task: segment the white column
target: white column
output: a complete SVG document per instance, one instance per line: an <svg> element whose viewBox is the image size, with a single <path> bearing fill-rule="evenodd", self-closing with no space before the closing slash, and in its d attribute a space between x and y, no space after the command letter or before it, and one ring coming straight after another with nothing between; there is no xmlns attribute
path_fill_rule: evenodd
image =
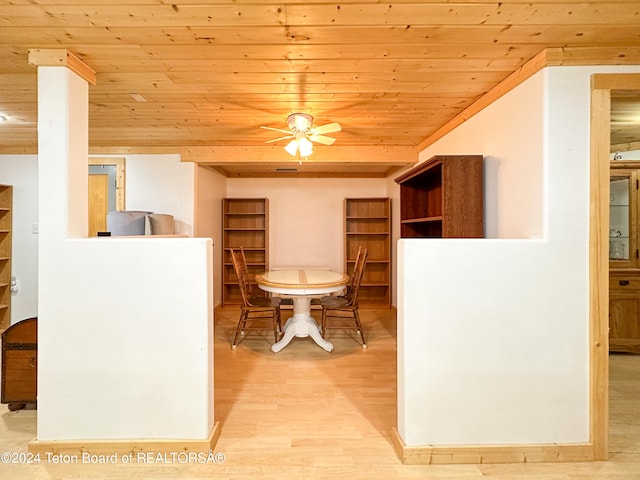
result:
<svg viewBox="0 0 640 480"><path fill-rule="evenodd" d="M83 77L65 66L40 66L38 70L39 199L38 412L37 441L29 445L32 450L60 450L65 440L70 451L96 451L100 446L115 449L119 442L130 448L160 451L177 448L175 441L164 448L161 439L180 441L190 451L209 448L217 431L213 411L213 340L212 239L194 238L87 238L88 213L88 86Z"/></svg>
<svg viewBox="0 0 640 480"><path fill-rule="evenodd" d="M69 291L66 298L60 295L59 281L65 277L61 273L73 267L62 261L66 256L66 238L87 236L88 216L79 214L88 210L87 164L88 152L88 83L66 67L40 66L38 70L38 153L39 209L38 302L39 314L38 437L55 439L64 434L57 426L63 406L61 397L66 384L61 378L73 370L64 357L75 348L73 343L82 340L78 335L67 333L68 343L63 340L64 331L77 325L73 318L65 319L64 303L73 302L73 292Z"/></svg>

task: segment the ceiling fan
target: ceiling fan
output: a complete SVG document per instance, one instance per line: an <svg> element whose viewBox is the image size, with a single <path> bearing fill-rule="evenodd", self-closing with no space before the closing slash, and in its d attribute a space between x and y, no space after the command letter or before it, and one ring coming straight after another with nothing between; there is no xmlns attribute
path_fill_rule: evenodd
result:
<svg viewBox="0 0 640 480"><path fill-rule="evenodd" d="M312 142L319 143L325 145L331 145L335 142L334 138L323 135L326 134L341 131L341 126L337 123L331 123L316 127L313 127L313 116L303 113L293 113L287 117L288 130L264 126L262 128L287 134L286 136L281 137L267 141L266 143L272 143L287 139L292 139L285 148L288 153L294 156L299 152L301 157L305 157L313 154L313 147Z"/></svg>

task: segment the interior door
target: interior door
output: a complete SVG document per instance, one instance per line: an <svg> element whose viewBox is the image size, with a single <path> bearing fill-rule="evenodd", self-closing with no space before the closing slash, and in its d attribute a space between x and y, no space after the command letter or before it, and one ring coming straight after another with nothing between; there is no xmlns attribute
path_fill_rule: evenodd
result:
<svg viewBox="0 0 640 480"><path fill-rule="evenodd" d="M89 237L97 236L97 232L102 231L106 231L106 220L108 208L108 174L88 174L88 210L89 232Z"/></svg>

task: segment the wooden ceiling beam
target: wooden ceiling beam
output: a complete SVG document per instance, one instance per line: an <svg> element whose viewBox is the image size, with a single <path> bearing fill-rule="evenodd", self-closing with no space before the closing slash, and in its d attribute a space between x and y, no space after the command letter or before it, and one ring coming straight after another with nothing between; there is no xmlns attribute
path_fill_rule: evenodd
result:
<svg viewBox="0 0 640 480"><path fill-rule="evenodd" d="M218 165L251 162L269 162L298 164L300 160L284 151L283 146L185 146L181 148L181 161ZM384 146L379 147L371 146L322 146L314 145L314 154L303 162L342 163L347 162L355 164L362 164L381 163L402 166L417 162L418 156L416 149L411 146Z"/></svg>
<svg viewBox="0 0 640 480"><path fill-rule="evenodd" d="M302 74L310 72L346 73L383 72L405 73L418 72L476 72L499 71L511 72L518 66L522 59L513 56L504 58L462 58L458 55L450 57L434 58L433 56L422 58L330 58L318 59L310 58L289 59L285 58L267 59L249 59L241 60L229 58L223 59L176 58L171 60L160 57L150 58L145 55L135 56L120 47L103 48L92 46L90 50L86 48L92 54L83 56L91 59L91 63L99 73L109 73L135 71L139 69L142 60L146 71L165 73L191 71L195 73L216 72L235 72L247 74L260 73L295 73ZM15 60L11 57L3 56L3 46L0 44L0 66L15 66Z"/></svg>

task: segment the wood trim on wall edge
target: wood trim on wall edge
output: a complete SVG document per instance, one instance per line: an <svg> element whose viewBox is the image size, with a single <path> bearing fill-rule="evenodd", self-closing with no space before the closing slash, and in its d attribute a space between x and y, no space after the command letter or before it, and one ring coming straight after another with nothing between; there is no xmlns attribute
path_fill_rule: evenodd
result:
<svg viewBox="0 0 640 480"><path fill-rule="evenodd" d="M219 421L215 423L207 439L129 439L107 440L82 440L42 441L34 440L28 444L28 452L38 454L81 456L83 452L94 455L110 455L117 454L119 458L130 453L147 452L158 454L167 454L188 452L199 453L207 453L215 448L221 432Z"/></svg>
<svg viewBox="0 0 640 480"><path fill-rule="evenodd" d="M503 80L443 126L431 134L417 145L417 154L452 131L473 116L481 111L545 67L556 66L613 65L626 65L639 63L637 47L631 47L616 49L597 47L566 47L562 48L545 48L519 68Z"/></svg>
<svg viewBox="0 0 640 480"><path fill-rule="evenodd" d="M640 74L611 74L595 74L591 75L590 174L590 232L589 236L590 334L590 438L594 448L594 460L604 460L608 459L609 409L609 343L608 339L609 323L609 276L608 253L609 205L610 146L610 116L611 90L640 90Z"/></svg>
<svg viewBox="0 0 640 480"><path fill-rule="evenodd" d="M29 49L28 61L30 65L41 66L62 66L68 68L87 82L93 85L96 85L96 75L95 71L69 50L65 49L37 49Z"/></svg>
<svg viewBox="0 0 640 480"><path fill-rule="evenodd" d="M394 428L392 432L392 443L395 450L402 463L406 465L464 464L526 463L557 462L589 462L594 460L593 444L543 444L521 445L481 445L465 446L461 445L441 446L405 446L397 430Z"/></svg>
<svg viewBox="0 0 640 480"><path fill-rule="evenodd" d="M609 155L610 135L609 131L610 109L610 91L595 89L592 76L590 115L590 210L589 235L589 395L590 399L589 420L590 439L594 445L594 459L605 461L608 457L608 336L608 243Z"/></svg>

